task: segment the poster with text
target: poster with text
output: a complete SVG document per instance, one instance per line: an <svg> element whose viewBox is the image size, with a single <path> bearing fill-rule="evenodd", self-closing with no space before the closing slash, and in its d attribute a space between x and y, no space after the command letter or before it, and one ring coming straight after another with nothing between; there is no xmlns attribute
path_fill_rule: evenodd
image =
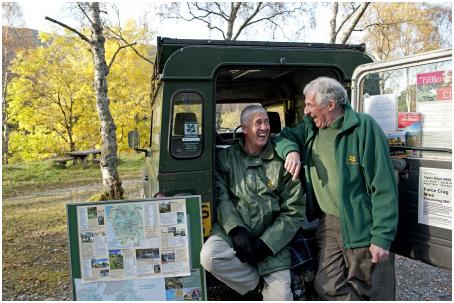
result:
<svg viewBox="0 0 454 303"><path fill-rule="evenodd" d="M452 229L452 171L448 169L438 169L434 168L420 167L419 184L418 219L418 223L443 228L448 229Z"/></svg>

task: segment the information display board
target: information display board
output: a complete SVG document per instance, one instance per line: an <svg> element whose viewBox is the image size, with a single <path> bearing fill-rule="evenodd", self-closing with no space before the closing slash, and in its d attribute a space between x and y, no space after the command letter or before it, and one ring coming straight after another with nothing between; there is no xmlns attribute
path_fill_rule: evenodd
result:
<svg viewBox="0 0 454 303"><path fill-rule="evenodd" d="M452 229L452 170L447 169L443 169L420 167L419 184L418 218L418 223L448 229Z"/></svg>
<svg viewBox="0 0 454 303"><path fill-rule="evenodd" d="M76 203L67 204L68 231L71 263L71 272L73 299L86 301L95 300L141 300L154 301L177 300L207 300L204 270L200 265L199 253L203 243L200 196L183 196L179 197L125 201L115 201Z"/></svg>

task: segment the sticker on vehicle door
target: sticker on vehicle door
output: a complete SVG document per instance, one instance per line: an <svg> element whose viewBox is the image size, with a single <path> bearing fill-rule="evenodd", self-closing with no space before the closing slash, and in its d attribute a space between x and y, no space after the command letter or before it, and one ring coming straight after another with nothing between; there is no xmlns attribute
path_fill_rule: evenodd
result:
<svg viewBox="0 0 454 303"><path fill-rule="evenodd" d="M418 210L418 223L448 229L452 229L452 171L448 169L438 169L434 168L420 167L419 179Z"/></svg>
<svg viewBox="0 0 454 303"><path fill-rule="evenodd" d="M212 226L211 217L211 203L209 202L203 202L202 205L202 217L203 229L203 233L204 237L208 237L211 233Z"/></svg>

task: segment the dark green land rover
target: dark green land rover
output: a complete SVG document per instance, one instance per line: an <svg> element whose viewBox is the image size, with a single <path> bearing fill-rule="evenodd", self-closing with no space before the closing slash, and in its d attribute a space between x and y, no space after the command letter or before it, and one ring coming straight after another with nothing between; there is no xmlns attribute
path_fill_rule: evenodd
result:
<svg viewBox="0 0 454 303"><path fill-rule="evenodd" d="M158 38L151 105L150 146L140 147L137 140L138 134L134 131L130 133L131 144L136 150L145 152L146 160L143 178L145 198L181 195L201 195L202 201L204 236L208 237L215 214L216 201L214 176L216 150L232 145L238 138L239 113L243 107L252 103L261 103L269 112L272 132L278 135L282 127L297 125L303 115L304 103L303 86L318 76L332 77L340 81L349 92L352 105L356 111L368 111L368 102L376 105L378 115L385 113L384 121L389 118L399 128L389 134L391 151L399 185L399 218L398 233L392 247L393 252L437 266L451 269L452 259L452 115L451 50L440 50L395 61L374 63L362 45L196 40Z"/></svg>

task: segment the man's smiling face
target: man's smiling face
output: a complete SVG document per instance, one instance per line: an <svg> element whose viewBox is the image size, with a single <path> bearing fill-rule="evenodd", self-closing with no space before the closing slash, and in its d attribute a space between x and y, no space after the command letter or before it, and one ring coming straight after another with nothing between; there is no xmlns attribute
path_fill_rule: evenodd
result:
<svg viewBox="0 0 454 303"><path fill-rule="evenodd" d="M262 149L266 144L269 137L270 128L269 123L268 115L263 112L256 112L251 115L247 124L243 126L243 130L244 134L245 142L249 146Z"/></svg>
<svg viewBox="0 0 454 303"><path fill-rule="evenodd" d="M329 101L325 106L321 106L316 100L316 96L314 92L310 92L306 94L305 103L304 114L309 116L313 118L316 127L321 128L326 128L333 121L331 112L334 107L334 101Z"/></svg>

